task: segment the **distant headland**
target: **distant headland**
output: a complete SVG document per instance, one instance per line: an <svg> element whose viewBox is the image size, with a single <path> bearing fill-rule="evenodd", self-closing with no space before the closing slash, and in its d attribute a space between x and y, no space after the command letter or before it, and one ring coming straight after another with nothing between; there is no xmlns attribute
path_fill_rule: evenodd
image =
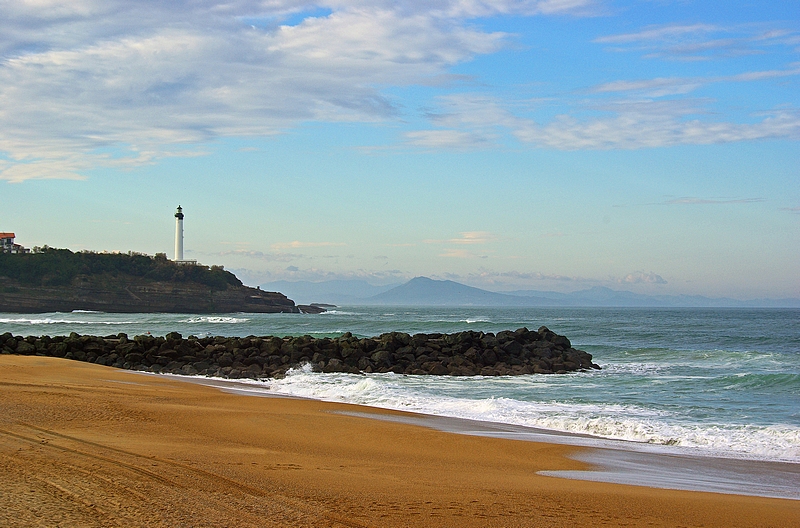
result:
<svg viewBox="0 0 800 528"><path fill-rule="evenodd" d="M297 305L283 294L245 286L235 275L218 266L207 266L185 261L181 262L169 261L163 252L152 256L139 253L100 253L88 251L75 252L45 246L26 253L0 252L0 312L28 313L65 312L77 310L91 310L115 313L222 313L239 312L262 313L319 313L325 311L321 306Z"/></svg>

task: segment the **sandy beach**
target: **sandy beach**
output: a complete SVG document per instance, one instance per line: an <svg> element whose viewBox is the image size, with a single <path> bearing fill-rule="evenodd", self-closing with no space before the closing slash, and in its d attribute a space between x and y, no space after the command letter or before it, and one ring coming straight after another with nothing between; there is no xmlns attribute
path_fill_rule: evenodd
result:
<svg viewBox="0 0 800 528"><path fill-rule="evenodd" d="M285 398L262 398L229 393L210 387L84 363L41 357L1 356L0 365L0 525L5 526L657 526L799 526L800 501L709 493L663 490L634 486L580 481L537 475L538 471L570 471L588 469L590 465L566 457L584 448L553 444L460 435L407 424L340 413L364 410L355 406Z"/></svg>

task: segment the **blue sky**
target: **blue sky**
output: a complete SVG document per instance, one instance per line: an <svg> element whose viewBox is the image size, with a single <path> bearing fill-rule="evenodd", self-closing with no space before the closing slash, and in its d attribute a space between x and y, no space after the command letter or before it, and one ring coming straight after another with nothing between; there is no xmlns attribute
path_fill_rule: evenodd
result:
<svg viewBox="0 0 800 528"><path fill-rule="evenodd" d="M0 231L13 231L22 245L172 254L174 207L184 206L186 257L234 270L247 282L363 278L375 284L398 282L419 275L450 279L493 290L531 289L571 291L597 285L655 294L697 294L743 298L800 296L800 12L791 2L609 1L602 0L369 2L353 1L305 2L301 0L150 2L32 0L0 5Z"/></svg>

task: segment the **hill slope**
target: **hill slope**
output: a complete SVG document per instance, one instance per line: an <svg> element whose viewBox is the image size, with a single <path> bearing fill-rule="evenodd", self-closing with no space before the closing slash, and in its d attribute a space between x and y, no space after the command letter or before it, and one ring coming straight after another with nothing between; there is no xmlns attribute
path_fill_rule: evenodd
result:
<svg viewBox="0 0 800 528"><path fill-rule="evenodd" d="M364 301L370 304L404 305L455 306L529 306L542 304L549 305L560 305L558 301L528 297L522 297L492 292L468 286L449 280L435 280L425 277L416 277L408 282L383 293L371 297Z"/></svg>
<svg viewBox="0 0 800 528"><path fill-rule="evenodd" d="M257 313L300 312L299 308L283 294L246 287L231 273L218 266L211 267L189 264L180 264L167 260L163 253L153 257L136 253L118 254L83 252L74 253L66 249L45 248L30 254L0 254L0 311L23 313L62 312L77 310L92 310L108 312L217 313L232 312L253 312Z"/></svg>
<svg viewBox="0 0 800 528"><path fill-rule="evenodd" d="M796 308L800 307L800 299L787 298L781 299L753 299L744 301L726 298L710 298L699 296L671 295L644 295L626 291L620 291L602 287L595 287L570 293L563 293L544 291L525 290L500 293L479 289L448 280L435 280L424 277L417 277L408 282L383 293L364 299L356 300L358 304L409 306L494 306L517 307L697 307L745 307Z"/></svg>

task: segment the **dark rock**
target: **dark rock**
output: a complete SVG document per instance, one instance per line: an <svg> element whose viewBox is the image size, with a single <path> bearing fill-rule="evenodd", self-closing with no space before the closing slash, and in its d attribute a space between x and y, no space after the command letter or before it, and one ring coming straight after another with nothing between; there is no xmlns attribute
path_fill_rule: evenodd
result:
<svg viewBox="0 0 800 528"><path fill-rule="evenodd" d="M22 355L32 355L36 353L36 347L24 340L17 343L16 348L16 353Z"/></svg>
<svg viewBox="0 0 800 528"><path fill-rule="evenodd" d="M210 366L212 365L205 361L202 361L194 363L191 365L198 371L202 371L207 370L212 367Z"/></svg>
<svg viewBox="0 0 800 528"><path fill-rule="evenodd" d="M429 374L436 375L445 375L451 373L448 369L440 363L434 363L428 371Z"/></svg>
<svg viewBox="0 0 800 528"><path fill-rule="evenodd" d="M558 347L563 349L567 349L571 347L571 344L568 338L564 336L556 335L552 338L551 342Z"/></svg>
<svg viewBox="0 0 800 528"><path fill-rule="evenodd" d="M217 361L220 367L228 367L232 366L234 359L232 353L227 352L222 354Z"/></svg>
<svg viewBox="0 0 800 528"><path fill-rule="evenodd" d="M187 364L182 366L179 372L184 375L196 375L198 371L191 364Z"/></svg>
<svg viewBox="0 0 800 528"><path fill-rule="evenodd" d="M287 370L309 362L316 371L362 373L376 372L418 375L488 376L562 373L601 368L592 362L592 355L572 348L567 338L542 327L536 333L524 328L495 334L469 331L450 334L409 334L392 332L371 338L358 338L347 332L338 338L251 336L240 338L210 337L198 339L195 335L184 338L175 331L164 337L136 336L130 339L124 334L101 337L72 334L68 336L16 337L7 332L0 336L0 351L5 354L43 355L92 362L102 365L141 370L197 375L210 375L235 378L283 377Z"/></svg>
<svg viewBox="0 0 800 528"><path fill-rule="evenodd" d="M341 360L333 358L335 359L330 359L323 369L323 372L329 373L336 372L343 372L346 366Z"/></svg>
<svg viewBox="0 0 800 528"><path fill-rule="evenodd" d="M497 356L493 350L489 349L482 353L480 359L484 365L490 365L495 364L498 360Z"/></svg>
<svg viewBox="0 0 800 528"><path fill-rule="evenodd" d="M245 368L243 372L246 377L256 378L261 376L262 368L257 364L253 364Z"/></svg>
<svg viewBox="0 0 800 528"><path fill-rule="evenodd" d="M313 354L311 361L313 363L318 363L323 362L326 360L326 356L318 352Z"/></svg>
<svg viewBox="0 0 800 528"><path fill-rule="evenodd" d="M509 340L501 345L502 350L508 354L517 356L521 353L523 349L522 345L518 342L514 340Z"/></svg>
<svg viewBox="0 0 800 528"><path fill-rule="evenodd" d="M370 369L369 372L372 372L373 367L374 369L374 364L367 358L366 357L362 357L358 362L357 366L361 371L368 372L367 369Z"/></svg>
<svg viewBox="0 0 800 528"><path fill-rule="evenodd" d="M126 360L129 362L134 363L136 364L141 363L144 358L144 354L133 352L131 352L125 355Z"/></svg>
<svg viewBox="0 0 800 528"><path fill-rule="evenodd" d="M372 361L376 365L388 366L391 356L389 352L384 350L373 353L371 357Z"/></svg>

